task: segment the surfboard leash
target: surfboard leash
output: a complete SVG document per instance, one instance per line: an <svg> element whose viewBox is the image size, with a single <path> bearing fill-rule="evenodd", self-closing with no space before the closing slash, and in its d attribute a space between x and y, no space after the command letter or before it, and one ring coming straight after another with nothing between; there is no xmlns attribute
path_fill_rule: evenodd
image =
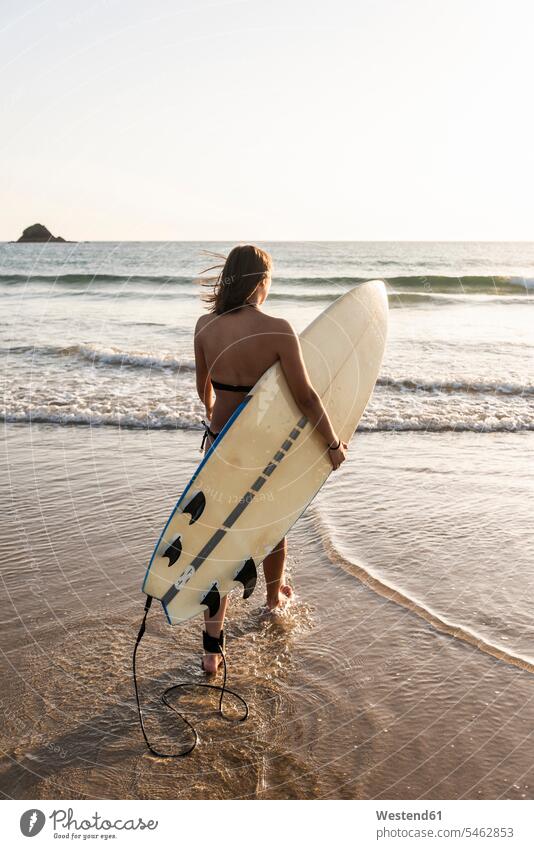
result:
<svg viewBox="0 0 534 849"><path fill-rule="evenodd" d="M199 741L198 733L193 725L167 698L171 693L181 688L192 687L198 687L219 691L220 695L217 713L224 719L231 722L244 722L248 718L249 708L245 699L237 693L226 686L227 678L227 667L225 653L223 647L219 646L223 664L223 681L222 685L192 682L183 682L169 686L161 695L161 700L163 704L175 713L190 730L193 736L193 742L189 747L180 752L163 753L154 748L149 741L145 728L139 694L136 666L137 651L146 630L147 616L154 598L148 595L145 603L143 619L136 640L132 659L133 677L139 720L143 736L147 747L153 756L161 758L177 758L184 757L192 753ZM223 703L226 693L233 696L244 706L244 715L239 717L232 717L224 714Z"/></svg>

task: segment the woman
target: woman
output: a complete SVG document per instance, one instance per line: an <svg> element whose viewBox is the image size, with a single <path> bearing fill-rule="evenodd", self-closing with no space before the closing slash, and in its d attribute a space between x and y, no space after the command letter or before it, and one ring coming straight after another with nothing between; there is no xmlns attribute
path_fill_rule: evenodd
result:
<svg viewBox="0 0 534 849"><path fill-rule="evenodd" d="M345 459L347 444L340 441L332 426L327 413L307 374L298 337L287 320L266 315L261 308L267 297L271 282L272 261L268 253L252 245L234 247L226 260L223 268L205 299L210 305L210 313L199 318L195 331L195 356L197 389L210 423L206 428L205 443L208 449L229 418L264 372L278 360L297 405L324 440L333 468L337 469ZM286 542L285 537L264 560L263 565L267 588L267 606L272 609L282 606L293 594L284 577ZM205 614L204 650L203 668L210 673L216 672L221 659L222 633L227 603L225 596L217 613L212 618Z"/></svg>

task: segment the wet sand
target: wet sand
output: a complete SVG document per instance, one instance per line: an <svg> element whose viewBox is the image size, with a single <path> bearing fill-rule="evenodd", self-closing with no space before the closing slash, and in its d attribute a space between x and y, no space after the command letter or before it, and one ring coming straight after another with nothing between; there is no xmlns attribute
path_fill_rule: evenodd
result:
<svg viewBox="0 0 534 849"><path fill-rule="evenodd" d="M201 692L180 697L180 708L195 722L202 741L193 755L180 761L156 760L147 755L138 725L131 675L131 654L144 607L140 586L152 547L171 508L199 458L199 433L6 425L1 512L2 592L2 749L0 791L7 798L533 798L534 777L531 582L526 563L532 546L521 458L531 447L531 434L506 435L506 446L493 434L451 434L448 444L430 434L361 434L341 475L333 478L291 533L289 571L298 599L284 615L268 616L261 585L247 603L233 596L228 627L229 684L246 698L252 710L248 723L235 725L215 718L216 698ZM173 681L201 681L199 620L171 629L155 602L138 659L142 697L153 742L168 749L189 739L157 700L160 692ZM465 467L453 480L446 465L455 451ZM470 508L482 500L484 509L475 515Z"/></svg>

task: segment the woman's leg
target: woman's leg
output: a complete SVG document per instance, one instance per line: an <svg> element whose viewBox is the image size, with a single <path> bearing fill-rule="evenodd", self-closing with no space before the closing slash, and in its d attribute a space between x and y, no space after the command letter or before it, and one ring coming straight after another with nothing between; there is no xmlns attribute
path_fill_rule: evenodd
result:
<svg viewBox="0 0 534 849"><path fill-rule="evenodd" d="M209 617L207 610L204 615L205 625L205 630L209 635L218 639L224 627L224 623L227 605L227 597L225 596L221 601L220 606L215 616ZM204 653L203 664L205 671L211 673L216 672L221 661L221 654Z"/></svg>
<svg viewBox="0 0 534 849"><path fill-rule="evenodd" d="M284 583L284 569L287 550L286 538L283 538L275 547L268 556L264 559L263 563L267 592L267 606L271 609L282 606L294 595L291 587Z"/></svg>

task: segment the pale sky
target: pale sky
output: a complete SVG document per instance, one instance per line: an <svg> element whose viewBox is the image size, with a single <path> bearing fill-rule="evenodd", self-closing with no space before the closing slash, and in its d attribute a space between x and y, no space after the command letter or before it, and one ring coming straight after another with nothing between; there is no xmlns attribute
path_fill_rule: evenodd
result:
<svg viewBox="0 0 534 849"><path fill-rule="evenodd" d="M0 53L3 129L0 139L0 239L16 239L24 226L39 221L56 233L75 240L201 240L382 239L493 240L534 239L533 0L207 0L0 0Z"/></svg>

